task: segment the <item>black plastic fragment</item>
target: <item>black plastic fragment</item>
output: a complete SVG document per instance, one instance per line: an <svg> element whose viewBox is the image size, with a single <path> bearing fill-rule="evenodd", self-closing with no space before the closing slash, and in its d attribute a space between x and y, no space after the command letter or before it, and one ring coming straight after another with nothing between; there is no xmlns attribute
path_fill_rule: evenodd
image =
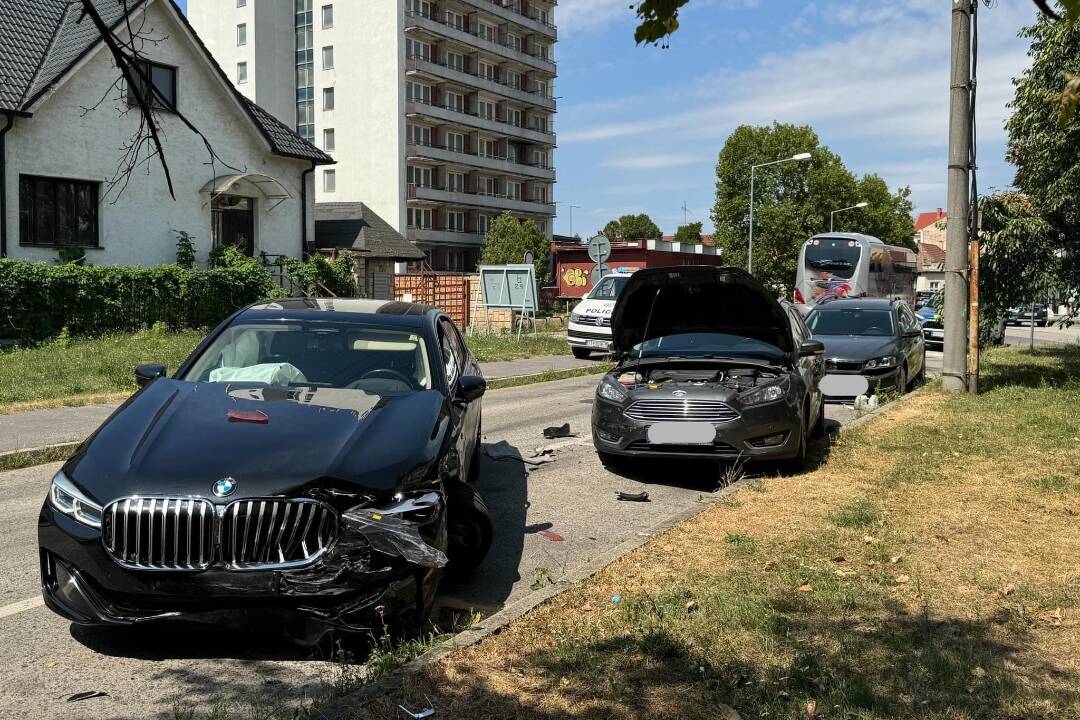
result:
<svg viewBox="0 0 1080 720"><path fill-rule="evenodd" d="M649 493L644 491L636 493L632 493L619 491L616 494L616 499L621 501L640 502L650 502Z"/></svg>
<svg viewBox="0 0 1080 720"><path fill-rule="evenodd" d="M102 697L108 697L108 693L101 691L85 691L83 692L75 693L66 699L67 702L77 702Z"/></svg>
<svg viewBox="0 0 1080 720"><path fill-rule="evenodd" d="M552 439L563 438L572 436L569 423L566 423L561 426L554 426L543 429L543 436L547 439Z"/></svg>

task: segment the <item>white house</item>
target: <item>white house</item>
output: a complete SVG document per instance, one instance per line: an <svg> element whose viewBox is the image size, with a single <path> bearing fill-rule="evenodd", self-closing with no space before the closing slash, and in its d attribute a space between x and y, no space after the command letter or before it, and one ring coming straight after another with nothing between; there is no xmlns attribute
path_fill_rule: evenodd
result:
<svg viewBox="0 0 1080 720"><path fill-rule="evenodd" d="M110 52L89 19L81 17L80 3L67 0L5 0L0 5L0 227L0 257L48 261L64 246L84 247L88 263L149 265L174 261L179 231L194 237L200 263L214 245L234 244L248 253L299 257L305 248L314 246L314 169L334 160L236 91L172 0L126 0L131 12L126 20L121 0L93 0L104 20L124 39L131 26L156 88L203 134L216 154L174 114L163 108L156 112L176 195L171 198L159 161L144 154L126 182L113 183L140 122L138 107L129 107L127 90Z"/></svg>

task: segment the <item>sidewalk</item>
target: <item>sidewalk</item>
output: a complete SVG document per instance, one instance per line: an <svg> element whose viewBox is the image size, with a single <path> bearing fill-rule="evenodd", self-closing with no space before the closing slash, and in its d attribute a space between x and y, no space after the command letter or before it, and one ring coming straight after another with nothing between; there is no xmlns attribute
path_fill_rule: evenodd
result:
<svg viewBox="0 0 1080 720"><path fill-rule="evenodd" d="M120 403L105 404L32 411L0 416L0 453L74 441L80 441L93 432L111 413ZM567 355L560 355L481 364L485 377L490 380L537 374L552 370L566 370L600 363L603 358L598 355L596 360L579 360Z"/></svg>

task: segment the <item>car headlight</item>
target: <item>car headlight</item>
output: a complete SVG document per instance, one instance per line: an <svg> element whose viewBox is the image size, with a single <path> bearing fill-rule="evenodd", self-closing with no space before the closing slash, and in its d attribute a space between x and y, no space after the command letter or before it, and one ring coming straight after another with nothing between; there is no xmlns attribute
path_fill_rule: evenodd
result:
<svg viewBox="0 0 1080 720"><path fill-rule="evenodd" d="M571 323L581 323L585 317L583 315L572 311L570 318Z"/></svg>
<svg viewBox="0 0 1080 720"><path fill-rule="evenodd" d="M90 527L101 528L102 507L90 500L74 486L64 473L60 470L53 478L49 493L49 500L54 509Z"/></svg>
<svg viewBox="0 0 1080 720"><path fill-rule="evenodd" d="M865 363L865 369L878 369L896 367L896 359L892 356L887 356L885 357L871 359Z"/></svg>
<svg viewBox="0 0 1080 720"><path fill-rule="evenodd" d="M598 385L597 393L600 397L615 403L620 403L626 400L628 396L622 388L615 384L604 380Z"/></svg>
<svg viewBox="0 0 1080 720"><path fill-rule="evenodd" d="M740 396L740 400L744 406L750 406L773 402L781 399L786 395L789 385L787 378L784 378L779 381L753 389Z"/></svg>

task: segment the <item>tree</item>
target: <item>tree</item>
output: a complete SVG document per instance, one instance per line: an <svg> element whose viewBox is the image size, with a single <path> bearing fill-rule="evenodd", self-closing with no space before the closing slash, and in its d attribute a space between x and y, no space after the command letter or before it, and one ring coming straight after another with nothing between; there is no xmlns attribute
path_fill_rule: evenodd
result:
<svg viewBox="0 0 1080 720"><path fill-rule="evenodd" d="M602 232L610 241L621 240L633 241L647 239L652 239L656 240L662 238L663 234L659 227L655 224L647 214L643 213L636 215L624 215L616 220L609 221Z"/></svg>
<svg viewBox="0 0 1080 720"><path fill-rule="evenodd" d="M679 226L674 237L675 242L686 244L700 244L702 241L702 222L695 222L683 226Z"/></svg>
<svg viewBox="0 0 1080 720"><path fill-rule="evenodd" d="M914 208L910 198L911 192L909 187L901 187L895 193L890 190L884 179L875 174L867 174L857 181L857 200L869 203L866 207L836 215L835 230L841 231L859 232L877 237L887 244L895 245L917 250L917 245L914 239L912 216Z"/></svg>
<svg viewBox="0 0 1080 720"><path fill-rule="evenodd" d="M770 126L741 126L730 135L720 153L717 166L716 203L712 212L716 240L724 255L726 264L746 267L748 250L751 166L806 152L812 153L809 161L784 163L760 169L756 175L754 199L754 273L768 284L789 287L793 286L798 255L802 244L812 235L828 230L831 211L861 202L860 191L870 192L877 206L866 216L873 220L864 230L888 233L884 240L911 243L912 230L908 190L904 189L892 196L879 178L870 175L858 182L838 156L820 143L817 134L808 126L775 123ZM836 216L849 224L837 228L864 229L855 225L870 207Z"/></svg>
<svg viewBox="0 0 1080 720"><path fill-rule="evenodd" d="M549 268L550 245L535 220L519 220L507 211L494 218L487 233L481 256L481 262L488 265L521 264L527 252L533 252L537 276L541 283L546 282Z"/></svg>

